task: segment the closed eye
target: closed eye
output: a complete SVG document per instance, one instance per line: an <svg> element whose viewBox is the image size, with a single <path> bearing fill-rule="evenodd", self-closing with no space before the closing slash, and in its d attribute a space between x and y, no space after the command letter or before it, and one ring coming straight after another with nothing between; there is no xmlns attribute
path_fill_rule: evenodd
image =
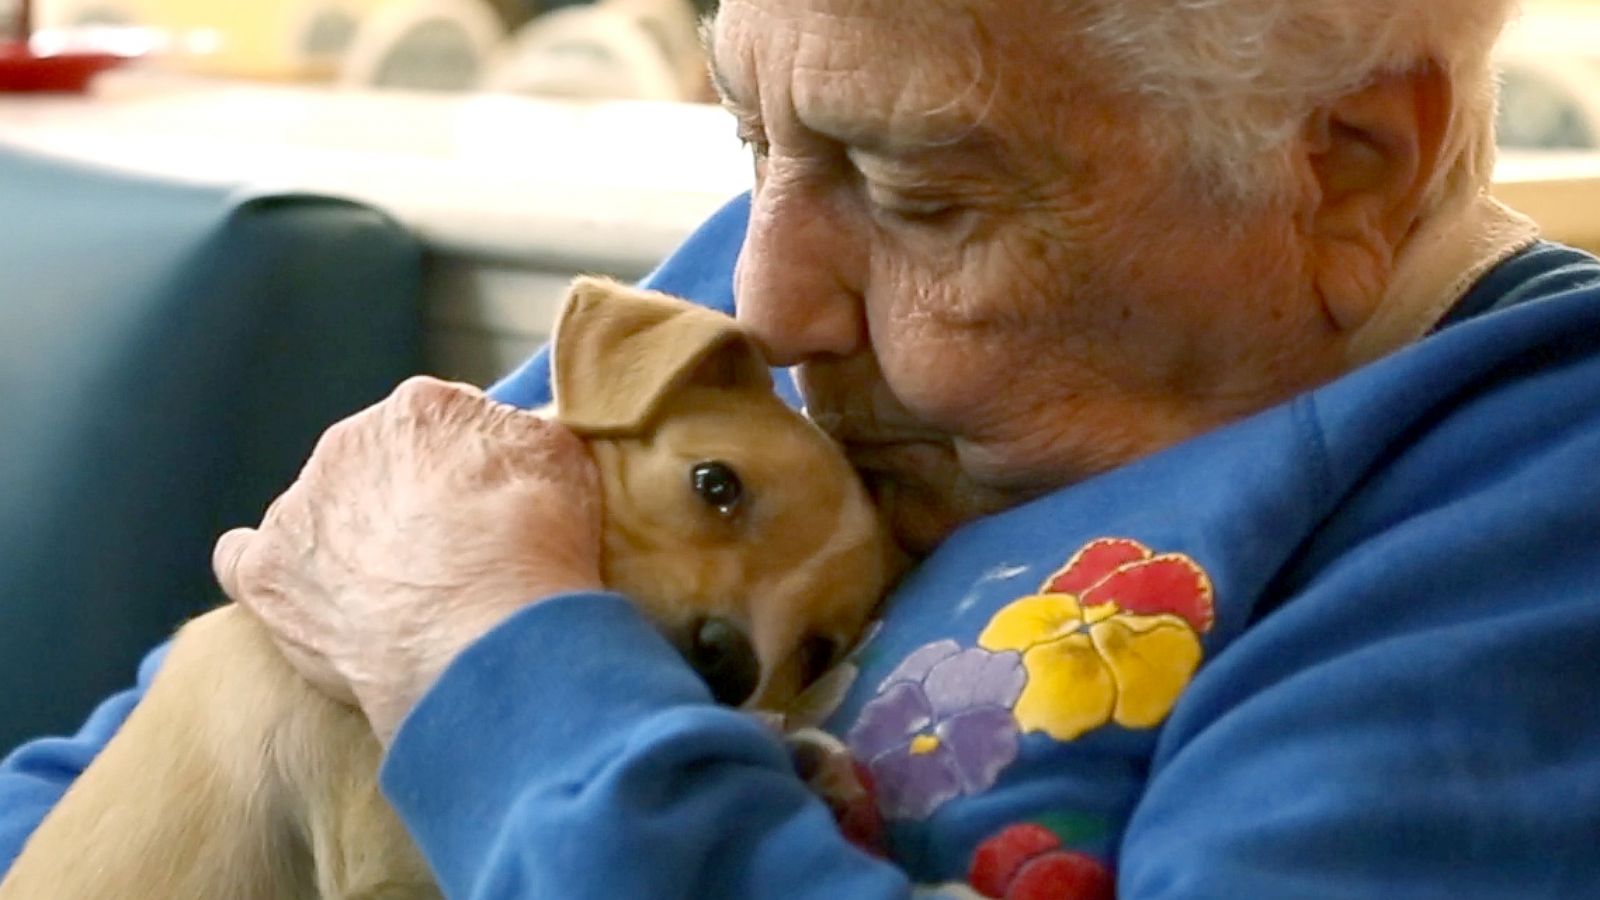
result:
<svg viewBox="0 0 1600 900"><path fill-rule="evenodd" d="M909 224L924 225L938 225L959 216L966 208L946 195L923 194L898 190L869 182L865 186L866 201L875 216Z"/></svg>
<svg viewBox="0 0 1600 900"><path fill-rule="evenodd" d="M925 224L933 224L952 215L957 208L949 202L928 200L924 201L902 199L891 202L875 204L882 213L904 221Z"/></svg>

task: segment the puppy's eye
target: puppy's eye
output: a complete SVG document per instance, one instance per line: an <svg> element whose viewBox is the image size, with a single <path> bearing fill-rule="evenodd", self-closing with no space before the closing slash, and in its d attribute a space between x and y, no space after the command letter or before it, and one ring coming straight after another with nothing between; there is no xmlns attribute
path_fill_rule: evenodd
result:
<svg viewBox="0 0 1600 900"><path fill-rule="evenodd" d="M732 513L742 498L743 486L735 471L726 463L716 460L697 463L691 470L691 485L697 495L724 515Z"/></svg>
<svg viewBox="0 0 1600 900"><path fill-rule="evenodd" d="M837 644L833 639L820 635L810 635L802 643L799 650L802 685L809 686L823 676L832 665L837 651Z"/></svg>

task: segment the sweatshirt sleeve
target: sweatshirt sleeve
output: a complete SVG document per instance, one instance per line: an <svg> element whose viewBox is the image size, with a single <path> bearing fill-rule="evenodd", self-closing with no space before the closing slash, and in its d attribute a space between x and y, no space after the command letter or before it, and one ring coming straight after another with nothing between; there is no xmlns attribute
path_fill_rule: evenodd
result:
<svg viewBox="0 0 1600 900"><path fill-rule="evenodd" d="M1283 601L1202 670L1166 727L1146 788L1124 836L1118 895L1127 898L1279 897L1399 899L1600 897L1600 559L1600 401L1600 356L1563 372L1539 371L1512 390L1476 392L1448 421L1412 441L1381 473L1366 477L1276 591Z"/></svg>
<svg viewBox="0 0 1600 900"><path fill-rule="evenodd" d="M778 739L750 716L713 704L705 688L671 648L623 598L609 594L576 594L553 598L522 611L460 655L401 727L385 761L381 783L428 859L448 896L460 898L678 898L737 897L897 898L909 896L909 884L897 868L868 856L844 840L829 811L797 778Z"/></svg>
<svg viewBox="0 0 1600 900"><path fill-rule="evenodd" d="M908 897L908 881L897 868L863 854L841 835L828 808L799 781L777 737L742 713L714 705L704 686L666 642L620 596L601 594L558 597L525 609L459 657L404 723L386 759L381 781L451 897L468 898L830 898ZM644 286L676 293L725 312L732 309L731 274L748 212L747 195L731 201L644 281ZM527 408L549 401L547 348L489 391L497 399Z"/></svg>
<svg viewBox="0 0 1600 900"><path fill-rule="evenodd" d="M140 665L135 686L103 701L73 737L42 738L21 745L0 762L0 878L8 870L29 837L60 798L118 730L154 678L168 647L163 645L147 655Z"/></svg>

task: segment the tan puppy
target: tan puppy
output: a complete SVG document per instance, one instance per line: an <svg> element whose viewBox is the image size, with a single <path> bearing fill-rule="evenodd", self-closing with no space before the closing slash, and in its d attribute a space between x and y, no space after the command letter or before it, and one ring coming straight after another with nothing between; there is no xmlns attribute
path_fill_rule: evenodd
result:
<svg viewBox="0 0 1600 900"><path fill-rule="evenodd" d="M788 701L856 636L901 563L848 462L825 435L775 397L761 356L728 317L670 298L596 279L578 279L558 323L553 352L555 415L591 444L604 491L603 576L655 619L725 703L776 708ZM376 785L381 749L360 712L317 693L288 666L254 618L232 605L206 614L182 628L154 683L124 726L34 834L0 888L0 900L278 900L282 898L422 898L439 896L429 872Z"/></svg>

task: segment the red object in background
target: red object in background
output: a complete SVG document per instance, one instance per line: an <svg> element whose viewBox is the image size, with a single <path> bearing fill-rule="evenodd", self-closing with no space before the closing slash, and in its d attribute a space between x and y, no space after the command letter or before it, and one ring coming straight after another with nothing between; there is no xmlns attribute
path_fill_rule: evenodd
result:
<svg viewBox="0 0 1600 900"><path fill-rule="evenodd" d="M38 56L30 49L29 38L32 34L31 0L20 0L15 29L17 39L9 41L0 41L0 92L85 92L93 76L125 61L125 57L110 53L74 51Z"/></svg>

